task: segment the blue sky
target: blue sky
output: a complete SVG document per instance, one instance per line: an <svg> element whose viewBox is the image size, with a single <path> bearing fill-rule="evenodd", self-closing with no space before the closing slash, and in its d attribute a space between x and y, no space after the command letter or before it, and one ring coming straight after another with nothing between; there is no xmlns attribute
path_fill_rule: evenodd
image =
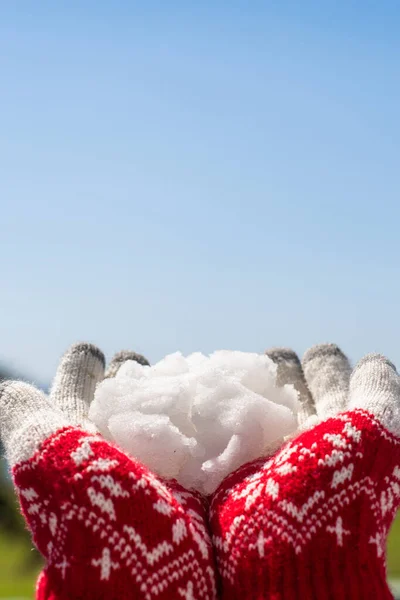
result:
<svg viewBox="0 0 400 600"><path fill-rule="evenodd" d="M368 351L381 351L400 364L399 290L399 199L400 79L398 74L400 10L397 2L140 2L5 2L0 6L0 114L1 290L0 359L36 380L49 382L61 353L74 341L87 340L98 344L109 356L123 347L143 352L152 362L175 350L209 352L220 347L259 352L272 345L291 345L300 353L315 342L336 341L355 360Z"/></svg>

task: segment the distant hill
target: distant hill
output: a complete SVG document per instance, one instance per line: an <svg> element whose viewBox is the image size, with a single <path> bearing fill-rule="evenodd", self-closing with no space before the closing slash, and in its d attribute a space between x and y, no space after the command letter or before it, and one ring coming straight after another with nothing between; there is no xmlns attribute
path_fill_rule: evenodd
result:
<svg viewBox="0 0 400 600"><path fill-rule="evenodd" d="M17 377L14 374L4 366L0 364L0 381L5 379L9 379Z"/></svg>
<svg viewBox="0 0 400 600"><path fill-rule="evenodd" d="M0 363L0 381L9 379L25 381L32 384L33 379L23 375L21 373L9 368L5 365ZM48 392L49 386L45 384L35 381L35 385L40 389L46 393Z"/></svg>

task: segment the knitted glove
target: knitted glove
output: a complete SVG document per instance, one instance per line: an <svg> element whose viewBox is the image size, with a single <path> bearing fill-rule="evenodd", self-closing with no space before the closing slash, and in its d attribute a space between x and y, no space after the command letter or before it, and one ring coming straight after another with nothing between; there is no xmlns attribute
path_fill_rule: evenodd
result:
<svg viewBox="0 0 400 600"><path fill-rule="evenodd" d="M313 399L305 381L304 375L300 361L296 353L292 350L288 348L271 348L264 353L277 365L277 375L276 382L277 386L282 387L287 384L293 385L297 391L300 404L299 411L297 416L300 429L304 428L308 428L310 424L315 424L317 418L316 415L315 405Z"/></svg>
<svg viewBox="0 0 400 600"><path fill-rule="evenodd" d="M215 578L211 545L206 526L204 501L196 494L188 492L174 482L163 482L142 465L99 436L86 415L96 384L104 375L104 357L96 347L84 344L73 347L65 356L58 370L49 400L37 389L21 382L4 382L0 388L0 432L12 469L14 482L24 515L36 545L45 558L46 566L37 584L38 600L113 599L177 600L181 598L209 600L216 599ZM109 374L115 374L118 367L118 358L111 366Z"/></svg>
<svg viewBox="0 0 400 600"><path fill-rule="evenodd" d="M285 445L273 458L258 460L241 468L225 480L212 499L210 515L217 563L223 580L223 600L273 600L384 599L392 597L386 582L385 562L386 538L400 500L400 378L391 362L379 355L370 355L361 360L354 370L349 383L349 363L336 345L314 347L303 359L303 369L319 418L330 417Z"/></svg>
<svg viewBox="0 0 400 600"><path fill-rule="evenodd" d="M351 368L350 364L347 358L335 344L323 344L310 349L304 357L302 365L295 351L288 348L272 348L265 353L277 364L277 386L283 386L287 384L293 385L297 391L300 404L298 415L299 431L308 429L345 409L347 399ZM314 377L314 372L319 372L319 377ZM318 397L318 403L314 400ZM303 368L306 372L306 378L304 373Z"/></svg>

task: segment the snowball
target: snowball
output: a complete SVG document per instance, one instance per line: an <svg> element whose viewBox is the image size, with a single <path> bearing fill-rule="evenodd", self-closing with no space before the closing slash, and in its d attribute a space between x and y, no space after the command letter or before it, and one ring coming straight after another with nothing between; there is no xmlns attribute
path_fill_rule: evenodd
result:
<svg viewBox="0 0 400 600"><path fill-rule="evenodd" d="M213 493L226 476L244 463L264 455L270 447L296 430L298 406L297 391L290 385L276 387L276 366L269 357L257 354L219 350L208 357L198 353L185 357L180 353L169 355L153 366L143 366L134 361L127 361L120 369L115 378L104 380L97 388L89 415L105 438L114 442L161 477L177 479L183 486L208 494Z"/></svg>

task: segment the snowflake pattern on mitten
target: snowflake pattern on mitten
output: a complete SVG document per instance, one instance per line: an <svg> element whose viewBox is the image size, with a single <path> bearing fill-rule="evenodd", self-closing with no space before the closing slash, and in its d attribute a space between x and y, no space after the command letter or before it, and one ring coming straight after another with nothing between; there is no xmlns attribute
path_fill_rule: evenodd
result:
<svg viewBox="0 0 400 600"><path fill-rule="evenodd" d="M388 599L393 597L386 582L385 552L387 535L400 501L400 378L391 363L379 355L371 355L362 360L354 371L350 383L349 410L326 420L286 444L275 456L245 465L225 480L213 497L211 505L211 525L218 569L222 579L224 600L255 599L259 600L330 599Z"/></svg>
<svg viewBox="0 0 400 600"><path fill-rule="evenodd" d="M187 599L211 600L216 597L215 578L211 544L206 524L206 507L204 501L198 494L186 491L175 482L170 483L162 482L146 468L103 440L100 436L92 435L76 428L67 428L59 431L45 441L39 451L30 459L16 466L13 473L24 515L31 529L35 543L46 559L46 567L38 582L37 599L42 600L76 598L116 599L141 598L148 600Z"/></svg>

